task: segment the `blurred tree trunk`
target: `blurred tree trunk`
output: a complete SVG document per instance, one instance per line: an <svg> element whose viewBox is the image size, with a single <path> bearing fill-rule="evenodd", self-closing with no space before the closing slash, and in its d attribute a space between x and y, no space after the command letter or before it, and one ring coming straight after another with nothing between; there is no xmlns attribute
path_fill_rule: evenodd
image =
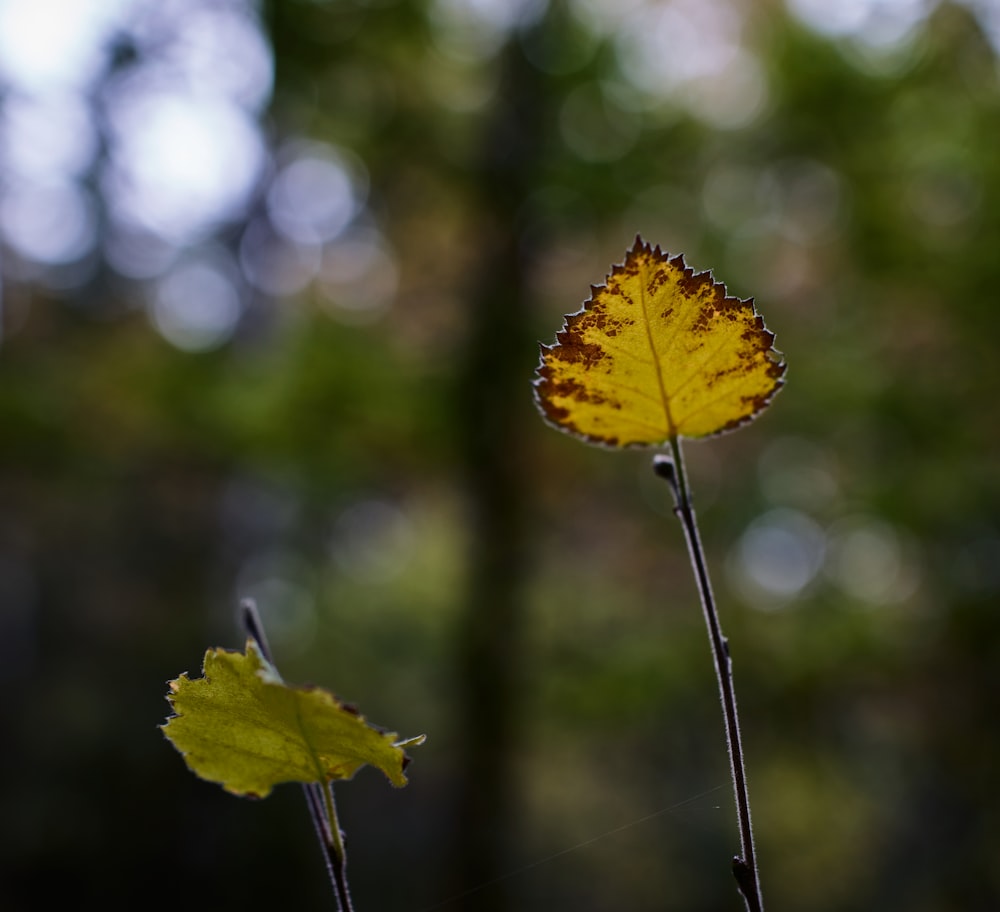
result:
<svg viewBox="0 0 1000 912"><path fill-rule="evenodd" d="M475 242L479 247L470 304L466 359L461 370L458 414L470 525L469 585L458 647L462 742L456 847L453 856L460 892L487 884L510 870L510 847L516 822L517 795L513 786L512 762L516 747L521 709L519 672L523 651L523 599L527 566L531 474L526 465L524 449L527 425L533 414L529 382L537 354L530 330L529 289L520 223L524 200L535 184L544 123L543 75L526 60L516 34L503 50L500 85L479 164L479 212L484 213ZM502 882L466 897L455 906L481 912L497 912L510 906Z"/></svg>

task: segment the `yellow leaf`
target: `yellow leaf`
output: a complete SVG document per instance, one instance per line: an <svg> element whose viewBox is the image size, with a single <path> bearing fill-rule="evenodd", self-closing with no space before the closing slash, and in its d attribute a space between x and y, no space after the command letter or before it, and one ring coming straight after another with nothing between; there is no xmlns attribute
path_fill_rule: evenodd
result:
<svg viewBox="0 0 1000 912"><path fill-rule="evenodd" d="M535 384L536 401L549 423L594 443L612 446L657 445L676 437L702 437L733 429L758 415L781 386L785 365L752 301L727 296L724 285L715 283L710 272L694 273L679 254L675 258L637 237L623 264L614 266L604 285L595 287L581 311L568 316L554 346L544 346Z"/></svg>
<svg viewBox="0 0 1000 912"><path fill-rule="evenodd" d="M291 687L283 683L273 666L262 656L254 640L248 639L245 654L219 649L209 650L205 656L202 678L191 680L186 674L170 682L169 700L175 713L161 728L184 757L191 770L204 779L222 784L230 793L265 797L276 784L292 781L306 783L348 779L365 763L377 767L398 787L406 784L404 768L408 760L403 747L422 743L423 737L399 741L396 734L379 730L329 692L318 688Z"/></svg>

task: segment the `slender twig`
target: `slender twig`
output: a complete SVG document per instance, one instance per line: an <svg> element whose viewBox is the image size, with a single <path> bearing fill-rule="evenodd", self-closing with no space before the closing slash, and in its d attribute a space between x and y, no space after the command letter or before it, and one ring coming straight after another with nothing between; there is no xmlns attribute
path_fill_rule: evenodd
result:
<svg viewBox="0 0 1000 912"><path fill-rule="evenodd" d="M352 906L346 879L346 860L339 860L336 852L332 828L324 807L324 799L321 787L317 784L304 784L302 788L322 852L332 887L337 900L340 912L351 912Z"/></svg>
<svg viewBox="0 0 1000 912"><path fill-rule="evenodd" d="M331 784L325 781L322 787L319 783L303 784L303 792L323 854L327 869L338 905L339 912L354 912L346 877L346 852L344 846L343 835L338 822ZM246 634L254 640L263 658L273 665L273 660L267 640L255 603L252 599L243 599L240 604L242 621Z"/></svg>
<svg viewBox="0 0 1000 912"><path fill-rule="evenodd" d="M243 627L246 635L254 640L263 658L273 665L273 658L254 599L247 598L240 601L241 618Z"/></svg>
<svg viewBox="0 0 1000 912"><path fill-rule="evenodd" d="M746 775L728 642L722 633L686 476L679 438L675 436L670 439L671 456L661 455L654 458L654 472L669 482L675 501L675 512L683 527L693 570L699 591L717 674L740 830L741 854L733 858L732 870L749 912L764 912L753 836Z"/></svg>
<svg viewBox="0 0 1000 912"><path fill-rule="evenodd" d="M353 907L346 877L346 854L342 832L339 826L333 795L333 788L329 780L324 780L322 787L314 786L322 795L326 817L329 822L328 832L327 853L328 866L331 870L341 912L352 912Z"/></svg>

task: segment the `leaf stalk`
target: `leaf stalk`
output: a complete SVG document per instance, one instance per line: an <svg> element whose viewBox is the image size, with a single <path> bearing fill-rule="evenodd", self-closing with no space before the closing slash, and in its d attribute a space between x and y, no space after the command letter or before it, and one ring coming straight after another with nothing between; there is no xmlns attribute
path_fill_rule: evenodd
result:
<svg viewBox="0 0 1000 912"><path fill-rule="evenodd" d="M352 912L353 908L346 878L346 854L342 832L339 826L333 794L332 783L325 779L321 788L327 825L325 845L328 863L338 901L340 912Z"/></svg>
<svg viewBox="0 0 1000 912"><path fill-rule="evenodd" d="M685 535L690 559L699 592L717 676L740 831L741 853L733 858L732 871L749 912L763 912L763 903L753 835L747 781L728 641L722 632L686 475L679 436L670 437L670 457L661 454L654 458L653 467L656 474L668 482L675 501L674 513L680 521Z"/></svg>
<svg viewBox="0 0 1000 912"><path fill-rule="evenodd" d="M321 785L317 783L303 784L302 789L324 857L339 912L354 912L346 875L346 853L342 832L339 826L331 783L327 780ZM273 660L261 620L253 600L245 598L240 605L243 626L246 634L255 641L263 658L273 665Z"/></svg>

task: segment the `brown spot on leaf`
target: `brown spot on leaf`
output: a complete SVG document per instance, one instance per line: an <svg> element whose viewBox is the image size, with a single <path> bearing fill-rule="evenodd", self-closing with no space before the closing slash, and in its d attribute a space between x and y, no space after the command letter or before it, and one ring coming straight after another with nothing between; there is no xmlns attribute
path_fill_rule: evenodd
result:
<svg viewBox="0 0 1000 912"><path fill-rule="evenodd" d="M568 364L578 363L587 369L610 357L597 343L585 343L569 330L564 330L557 334L558 346L554 351L558 359Z"/></svg>
<svg viewBox="0 0 1000 912"><path fill-rule="evenodd" d="M593 330L611 337L617 335L620 330L634 322L608 313L606 305L599 300L591 300L586 302L584 311L573 315L567 319L566 327L562 333L573 333L581 336ZM560 341L565 337L560 335Z"/></svg>
<svg viewBox="0 0 1000 912"><path fill-rule="evenodd" d="M603 404L609 401L606 396L594 390L590 390L586 385L573 378L555 378L546 366L538 372L543 376L544 382L541 388L541 393L546 397L552 399L556 398L569 399L582 403Z"/></svg>
<svg viewBox="0 0 1000 912"><path fill-rule="evenodd" d="M669 276L666 271L656 271L648 282L646 288L647 293L650 297L654 296L659 289L668 281Z"/></svg>
<svg viewBox="0 0 1000 912"><path fill-rule="evenodd" d="M691 326L691 331L699 335L709 333L711 330L712 323L718 313L710 301L700 308L696 317Z"/></svg>
<svg viewBox="0 0 1000 912"><path fill-rule="evenodd" d="M708 273L701 273L696 275L689 269L685 269L683 276L677 281L677 287L685 297L690 298L699 296L705 284L704 278Z"/></svg>
<svg viewBox="0 0 1000 912"><path fill-rule="evenodd" d="M552 401L539 395L537 400L539 405L547 417L555 424L571 426L569 420L570 412L567 408L555 405Z"/></svg>
<svg viewBox="0 0 1000 912"><path fill-rule="evenodd" d="M741 336L744 341L761 343L761 348L769 348L773 341L774 335L765 328L763 318L759 315L757 315L752 325L745 329Z"/></svg>

